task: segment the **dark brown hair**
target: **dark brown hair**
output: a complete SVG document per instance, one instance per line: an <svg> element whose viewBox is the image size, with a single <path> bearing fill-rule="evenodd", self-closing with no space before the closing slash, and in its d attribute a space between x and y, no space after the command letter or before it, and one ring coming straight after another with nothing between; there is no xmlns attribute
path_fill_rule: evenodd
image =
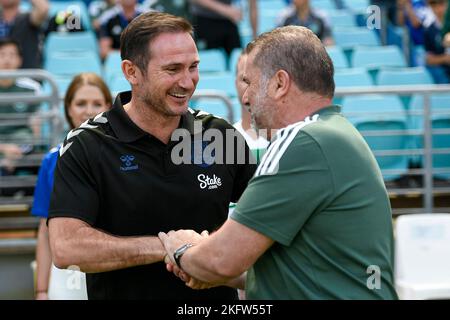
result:
<svg viewBox="0 0 450 320"><path fill-rule="evenodd" d="M82 86L87 85L91 85L99 88L103 95L105 100L106 104L110 106L112 105L112 97L110 92L107 86L103 80L97 74L93 73L89 73L81 73L75 76L71 82L67 90L64 100L64 110L66 119L71 129L75 127L71 118L69 115L69 109L72 102L74 98L75 94Z"/></svg>
<svg viewBox="0 0 450 320"><path fill-rule="evenodd" d="M147 64L151 57L150 46L151 41L159 35L163 33L172 33L183 32L188 33L193 37L193 29L191 24L186 19L165 13L157 12L148 12L140 15L130 22L121 35L120 40L120 51L122 60L129 60L137 66L144 75L146 72Z"/></svg>
<svg viewBox="0 0 450 320"><path fill-rule="evenodd" d="M302 91L316 93L325 97L332 98L335 90L333 63L320 39L310 30L304 27L296 26L286 26L264 33L247 45L246 52L249 53L254 50L258 50L254 59L254 63L261 71L265 75L270 78L279 70L284 70L292 77L297 87Z"/></svg>

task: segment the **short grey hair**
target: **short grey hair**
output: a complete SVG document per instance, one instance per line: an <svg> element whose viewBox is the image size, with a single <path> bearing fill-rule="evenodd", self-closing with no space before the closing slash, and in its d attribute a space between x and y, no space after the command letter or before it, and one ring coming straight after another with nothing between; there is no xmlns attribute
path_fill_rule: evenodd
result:
<svg viewBox="0 0 450 320"><path fill-rule="evenodd" d="M310 29L300 26L288 26L278 28L262 34L257 38L248 44L245 51L248 54L256 49L258 50L253 63L260 69L262 73L271 78L277 71L282 70L286 71L293 79L297 87L302 91L316 93L322 96L330 98L334 96L335 85L334 80L334 69L332 61L320 39Z"/></svg>

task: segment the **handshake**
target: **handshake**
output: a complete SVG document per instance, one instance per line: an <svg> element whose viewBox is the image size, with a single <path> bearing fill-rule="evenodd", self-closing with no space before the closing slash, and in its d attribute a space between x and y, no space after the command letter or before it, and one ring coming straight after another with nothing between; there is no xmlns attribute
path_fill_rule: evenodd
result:
<svg viewBox="0 0 450 320"><path fill-rule="evenodd" d="M167 234L161 231L158 235L166 251L164 259L167 271L171 272L183 281L184 281L187 286L193 289L206 289L218 286L224 284L212 284L196 279L183 270L182 270L179 262L182 254L189 248L197 244L209 236L209 232L205 230L200 234L192 230L181 230L175 231L171 230ZM175 258L176 255L178 259Z"/></svg>

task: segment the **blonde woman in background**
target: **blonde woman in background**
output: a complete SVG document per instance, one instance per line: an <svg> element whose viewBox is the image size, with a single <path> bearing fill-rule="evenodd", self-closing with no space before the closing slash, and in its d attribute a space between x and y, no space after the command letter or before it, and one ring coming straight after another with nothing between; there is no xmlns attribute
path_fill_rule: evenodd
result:
<svg viewBox="0 0 450 320"><path fill-rule="evenodd" d="M59 152L60 146L52 149L44 158L42 162L35 190L32 215L41 217L38 233L36 256L37 267L36 274L35 299L40 300L55 299L76 300L87 299L85 277L83 273L73 270L66 270L58 269L52 264L48 232L46 223L53 184L53 175ZM112 97L107 86L99 76L93 73L82 73L74 77L68 88L64 101L64 108L66 119L69 125L70 129L74 129L90 118L110 108L112 104Z"/></svg>

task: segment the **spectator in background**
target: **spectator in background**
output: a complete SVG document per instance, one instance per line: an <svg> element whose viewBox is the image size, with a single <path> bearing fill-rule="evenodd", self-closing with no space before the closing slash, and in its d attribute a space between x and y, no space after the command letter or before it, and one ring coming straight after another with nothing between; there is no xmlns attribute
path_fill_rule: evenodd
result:
<svg viewBox="0 0 450 320"><path fill-rule="evenodd" d="M302 26L306 27L315 33L319 38L325 46L330 46L334 44L334 40L333 40L330 26L324 14L321 12L312 8L309 0L293 0L293 6L287 10L283 13L280 19L281 21L280 26L284 26L293 25Z"/></svg>
<svg viewBox="0 0 450 320"><path fill-rule="evenodd" d="M34 147L32 140L39 137L40 133L40 127L38 119L32 116L38 109L38 105L22 103L17 102L9 105L0 105L0 120L8 121L9 116L23 114L23 116L17 118L29 123L10 125L2 125L0 128L0 134L2 137L2 142L0 145L0 152L1 160L0 175L15 175L20 174L33 173L36 168L19 168L14 163L25 155L34 152ZM18 42L12 39L4 38L0 40L0 70L7 71L13 71L19 69L23 62L21 49ZM0 79L0 94L9 93L38 93L40 90L40 85L35 81L29 78L3 79ZM12 195L22 191L15 188L7 191L3 189L2 193L5 195ZM2 115L6 115L6 119L2 119ZM23 117L28 115L28 121Z"/></svg>
<svg viewBox="0 0 450 320"><path fill-rule="evenodd" d="M98 0L96 1L92 1L89 5L88 10L89 14L92 24L92 26L96 32L99 32L101 24L101 22L99 19L102 15L105 12L112 8L117 4L117 0Z"/></svg>
<svg viewBox="0 0 450 320"><path fill-rule="evenodd" d="M20 0L0 0L0 39L7 38L11 38L18 42L23 52L22 63L22 68L39 68L41 65L41 59L39 47L40 39L40 30L47 18L49 5L47 0L30 0L32 7L31 12L20 13Z"/></svg>
<svg viewBox="0 0 450 320"><path fill-rule="evenodd" d="M247 53L242 53L238 60L236 71L236 78L235 83L238 95L239 101L241 105L241 119L233 125L244 137L250 149L253 153L258 163L259 163L269 143L265 137L259 135L259 134L252 125L252 121L250 113L247 108L242 102L242 98L244 93L247 86L243 80L244 70L247 57Z"/></svg>
<svg viewBox="0 0 450 320"><path fill-rule="evenodd" d="M147 10L138 5L137 0L118 0L118 4L102 14L102 16L98 19L101 24L99 36L100 40L100 55L102 59L106 58L110 51L120 49L120 37L122 32L133 19Z"/></svg>
<svg viewBox="0 0 450 320"><path fill-rule="evenodd" d="M53 177L60 146L52 149L43 159L39 173L34 195L34 200L31 212L33 215L41 218L39 225L36 252L36 260L37 264L36 277L36 288L35 297L38 300L57 299L86 299L86 289L84 285L78 290L69 290L65 287L69 274L62 270L56 269L52 263L48 231L46 223L50 201L50 197L53 186ZM112 98L109 89L100 77L93 73L83 73L74 77L67 90L64 101L64 108L66 119L71 129L79 127L82 123L100 113L110 108L112 104ZM59 281L63 282L50 284L50 281ZM59 289L53 290L49 291L49 287Z"/></svg>
<svg viewBox="0 0 450 320"><path fill-rule="evenodd" d="M229 58L234 48L241 48L240 33L239 35L238 24L242 17L242 8L233 5L231 0L192 0L191 10L197 45L200 50L206 49L223 48L227 56L227 66L229 66ZM253 38L257 37L258 31L257 0L248 0L248 5Z"/></svg>
<svg viewBox="0 0 450 320"><path fill-rule="evenodd" d="M163 12L171 14L177 16L182 17L190 21L191 21L190 8L190 4L191 0L148 0L143 3L143 6L159 12ZM209 1L215 1L213 0L206 0Z"/></svg>
<svg viewBox="0 0 450 320"><path fill-rule="evenodd" d="M64 10L59 11L55 14L49 19L47 27L45 31L45 36L52 32L78 32L85 31L85 27L83 22L77 12L71 11L70 12L69 7Z"/></svg>
<svg viewBox="0 0 450 320"><path fill-rule="evenodd" d="M428 0L428 4L431 8L436 18L433 22L427 25L424 25L424 45L426 53L426 64L436 83L440 84L449 83L450 77L450 52L444 45L442 34L442 27L444 20L445 13L447 9L448 4L447 0Z"/></svg>
<svg viewBox="0 0 450 320"><path fill-rule="evenodd" d="M414 45L424 45L423 24L429 25L434 19L434 15L433 13L426 3L426 0L397 0L397 25L401 26L405 26L408 28L410 37Z"/></svg>

